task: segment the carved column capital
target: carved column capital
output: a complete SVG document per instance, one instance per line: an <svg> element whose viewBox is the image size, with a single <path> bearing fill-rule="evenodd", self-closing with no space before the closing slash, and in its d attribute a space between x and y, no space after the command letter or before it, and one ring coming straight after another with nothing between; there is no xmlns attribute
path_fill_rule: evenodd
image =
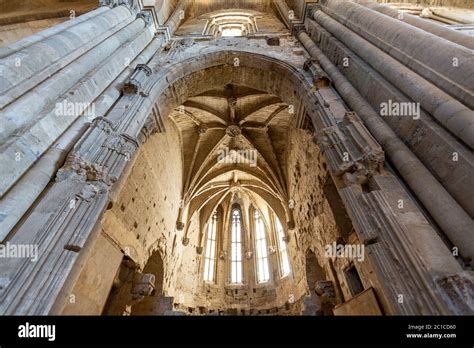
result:
<svg viewBox="0 0 474 348"><path fill-rule="evenodd" d="M122 4L123 5L127 6L133 10L131 11L133 11L137 12L142 10L143 9L143 5L142 0L121 0Z"/></svg>
<svg viewBox="0 0 474 348"><path fill-rule="evenodd" d="M131 11L136 13L140 12L143 7L142 1L140 0L100 0L99 4L102 6L108 6L112 8L119 6L124 6L128 7Z"/></svg>

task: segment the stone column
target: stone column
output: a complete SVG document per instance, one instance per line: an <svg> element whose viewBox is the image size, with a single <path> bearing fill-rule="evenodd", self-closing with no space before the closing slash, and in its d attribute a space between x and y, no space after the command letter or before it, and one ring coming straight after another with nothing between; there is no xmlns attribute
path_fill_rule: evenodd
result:
<svg viewBox="0 0 474 348"><path fill-rule="evenodd" d="M369 64L390 82L414 100L419 102L422 108L429 112L435 119L454 135L460 139L468 146L472 149L474 148L474 112L469 108L428 81L391 56L365 40L323 12L317 10L313 17L318 23L351 49L355 53Z"/></svg>
<svg viewBox="0 0 474 348"><path fill-rule="evenodd" d="M0 86L0 109L4 107L26 92L81 56L105 40L111 37L134 20L134 16L130 9L124 6L120 6L113 9L102 7L85 15L68 21L58 28L54 27L48 30L43 34L42 32L32 37L28 37L12 45L5 48L0 61L0 68L2 72L2 82Z"/></svg>
<svg viewBox="0 0 474 348"><path fill-rule="evenodd" d="M390 55L447 93L456 98L469 107L474 108L474 77L465 71L474 71L474 63L473 54L470 49L440 38L428 32L424 31L398 20L349 1L333 0L324 0L322 9L333 18ZM317 15L317 20L320 24L321 13Z"/></svg>
<svg viewBox="0 0 474 348"><path fill-rule="evenodd" d="M294 18L290 18L290 10L285 0L275 0L274 2L279 12L279 13L287 27L291 30L292 24L292 19Z"/></svg>
<svg viewBox="0 0 474 348"><path fill-rule="evenodd" d="M425 19L421 19L417 16L402 12L386 5L368 2L363 1L362 5L398 20L428 32L462 46L474 50L474 41L471 37L456 30L451 29Z"/></svg>
<svg viewBox="0 0 474 348"><path fill-rule="evenodd" d="M90 251L88 247L95 239L100 231L97 223L100 217L110 204L112 189L121 185L126 173L133 164L134 155L144 137L142 130L145 125L149 131L153 133L153 125L146 121L148 117L152 102L141 94L124 94L107 118L99 117L94 119L91 126L69 154L66 163L58 173L55 181L48 190L34 212L27 217L22 225L10 239L11 244L29 244L36 245L38 249L38 262L32 262L28 259L7 259L0 264L0 312L22 314L48 314L55 308L61 308L55 304L61 294L69 294L81 269L81 261L87 258ZM150 74L134 74L143 88L147 87ZM48 272L41 277L42 281L38 282L31 278L31 274L43 273ZM140 70L150 71L148 67L144 66ZM156 123L154 129L159 127Z"/></svg>
<svg viewBox="0 0 474 348"><path fill-rule="evenodd" d="M7 216L0 221L0 241L4 238L19 220L50 180L67 151L84 131L90 121L97 116L104 116L121 94L121 85L138 64L145 64L164 45L166 38L162 33L155 35L156 27L148 10L142 10L135 1L124 2L102 1L108 5L22 40L0 50L0 68L2 72L0 87L4 93L0 98L0 160L4 163L0 170L0 208ZM26 180L33 175L41 180Z"/></svg>
<svg viewBox="0 0 474 348"><path fill-rule="evenodd" d="M474 242L472 236L474 229L474 224L468 215L418 159L379 116L342 74L313 42L306 32L300 31L298 38L311 55L319 61L323 69L327 72L338 91L344 99L360 116L372 134L380 143L395 166L425 207L450 239L459 249L464 257L474 260Z"/></svg>
<svg viewBox="0 0 474 348"><path fill-rule="evenodd" d="M403 93L381 76L347 47L332 37L330 33L312 20L308 19L307 23L309 35L319 49L323 51L334 64L344 64L340 71L358 92L361 97L378 113L380 118L394 131L396 135L424 165L470 216L474 217L474 202L471 198L474 194L474 186L471 187L469 179L474 169L474 154L468 148L461 146L460 142L450 134L425 111L420 107L419 117L404 117L401 121L398 117L380 116L381 106L391 100L402 105L416 105L412 99ZM437 151L433 151L433 143L437 143ZM341 61L340 57L344 57L345 61ZM440 158L446 159L440 162Z"/></svg>

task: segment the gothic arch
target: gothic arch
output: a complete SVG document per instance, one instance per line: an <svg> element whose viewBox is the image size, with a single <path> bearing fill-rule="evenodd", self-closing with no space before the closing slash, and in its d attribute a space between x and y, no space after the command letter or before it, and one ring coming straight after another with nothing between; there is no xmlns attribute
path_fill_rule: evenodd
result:
<svg viewBox="0 0 474 348"><path fill-rule="evenodd" d="M381 118L373 111L375 99L368 95L366 85L383 87L378 97L404 97L408 88L393 72L405 69L395 60L404 58L406 51L392 58L390 68L374 67L373 59L390 55L385 46L367 53L354 43L374 40L368 28L356 28L365 39L347 40L347 26L354 28L355 22L340 23L314 7L298 4L297 19L289 19L287 1L264 1L258 9L263 14L268 10L280 26L270 35L218 41L211 35L181 37L172 34L199 15L223 9L216 1L210 8L199 2L183 19L183 11L191 2L157 2L154 10L160 12L156 19L152 8L142 8L140 0L113 1L89 14L77 31L84 30L81 47L69 47L62 41L79 21L72 21L31 39L23 48L34 59L45 58L42 66L30 59L9 77L8 114L3 156L6 162L1 193L13 213L6 217L8 228L0 233L3 241L38 246L38 262L10 257L0 264L0 312L6 314L55 314L75 312L67 301L70 294L110 288L115 271L124 263L139 275L158 250L163 260L163 294L178 307L228 309L221 299L250 299L238 308L244 312L259 304L248 290L271 299L261 310L267 313L283 309L297 313L305 292L305 249L310 245L317 260L341 279L342 301L352 298L343 269L353 262L362 273L361 287L374 293L386 314L452 314L450 299L440 297L440 281L461 273L461 262L469 262L473 247L469 232L472 222L463 209L470 208L469 192L444 181L444 169L431 170L431 163L440 153L425 151L428 143L440 143L443 152L460 149L461 163L453 175L467 183L470 165L468 149L441 126L427 112L422 118L419 137L426 148L414 151L415 143L403 148L408 131ZM214 209L219 206L229 212L236 191L244 205L254 201L271 209L285 223L294 273L287 279L279 279L282 289L260 287L244 288L196 283L198 277L179 277L180 272L195 273L202 250L202 229ZM53 99L81 101L84 96L101 107L90 124L78 122L81 112L58 119L53 111ZM214 156L225 147L256 152L256 168L218 162ZM365 260L329 259L324 249L334 242L366 248ZM451 91L446 70L429 63L443 81L431 81L415 99L434 116L440 117L427 101L436 86ZM344 52L356 63L346 70L350 83L336 65ZM446 212L431 201L438 191L456 219L444 219ZM427 195L420 188L418 173L425 173L431 184ZM41 182L29 192L32 167L41 173ZM22 55L22 41L2 53L17 58ZM62 134L67 133L60 155L49 158ZM196 288L203 294L218 290L220 299L193 296ZM29 194L13 210L15 191ZM418 204L400 182L403 178L423 204ZM458 245L462 254L457 260L450 252L451 243ZM384 151L388 152L398 172L386 165ZM429 73L424 69L409 76L414 81ZM442 240L428 214L439 224L446 240ZM94 311L103 307L103 297L97 296ZM43 40L57 44L60 49L50 51ZM102 23L97 34L87 20ZM68 82L62 90L50 87L59 81ZM28 155L15 164L16 150ZM108 266L101 275L94 262ZM252 1L232 1L247 8ZM19 113L27 104L32 106L31 112ZM399 294L405 295L403 304L395 301ZM132 65L121 66L131 55ZM446 94L445 103L457 101ZM326 179L334 183L324 189ZM67 75L67 67L77 74Z"/></svg>

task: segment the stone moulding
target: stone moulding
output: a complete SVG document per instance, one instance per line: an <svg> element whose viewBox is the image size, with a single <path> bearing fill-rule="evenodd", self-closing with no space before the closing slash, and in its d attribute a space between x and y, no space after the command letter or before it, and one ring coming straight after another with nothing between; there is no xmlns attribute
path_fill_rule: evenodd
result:
<svg viewBox="0 0 474 348"><path fill-rule="evenodd" d="M310 71L313 77L313 81L316 87L318 88L322 88L329 87L332 83L329 77L328 76L322 69L319 65L319 62L314 58L309 58L309 59L305 61L303 68L306 71Z"/></svg>
<svg viewBox="0 0 474 348"><path fill-rule="evenodd" d="M339 176L356 168L365 167L369 175L380 172L383 167L384 159L384 153L382 149L365 127L357 115L353 112L348 112L344 117L343 121L337 124L333 121L331 126L323 128L317 131L316 136L316 140L326 157L330 169L334 176Z"/></svg>
<svg viewBox="0 0 474 348"><path fill-rule="evenodd" d="M134 96L136 108L127 108L119 107L131 102L131 97L124 96L117 103L120 118L96 118L68 156L64 166L59 170L54 183L45 196L38 204L37 209L30 214L20 229L11 239L11 243L26 244L33 244L38 246L39 259L36 263L26 259L9 259L0 264L0 313L33 315L50 313L87 240L92 237L93 232L108 204L111 192L139 147L141 132L148 114L148 103L143 103L145 99ZM44 274L39 282L32 274Z"/></svg>
<svg viewBox="0 0 474 348"><path fill-rule="evenodd" d="M340 194L350 216L359 239L366 247L367 257L375 272L382 291L382 300L385 304L386 308L390 308L391 314L406 315L435 313L440 314L448 314L449 310L445 302L439 299L437 292L439 288L431 276L424 271L422 261L410 245L405 235L406 232L396 218L383 193L379 191L363 192L360 186L353 185L341 189Z"/></svg>
<svg viewBox="0 0 474 348"><path fill-rule="evenodd" d="M367 131L355 114L347 114L342 122L337 123L334 117L327 108L312 108L318 101L311 89L311 82L301 69L269 56L222 50L217 52L187 59L151 74L145 67L138 68L135 76L140 88L146 91L147 97L131 93L124 93L105 118L96 118L69 155L57 179L12 238L12 242L39 244L39 262L15 259L0 264L0 314L50 314L71 273L84 249L86 242L94 238L93 234L111 198L111 192L119 187L138 150L139 145L151 128L160 127L160 114L155 103L161 93L176 81L189 74L219 64L231 64L236 55L242 58L241 63L286 74L300 95L307 96L308 110L320 110L312 116L324 154L333 173L348 174L351 168L345 165L341 157L344 150L350 154L355 167L362 166L374 176L383 164L383 151ZM429 313L449 313L433 294L432 282L420 270L419 262L406 242L402 248L397 247L395 238L402 238L404 232L398 223L381 193L373 192L365 194L350 185L340 191L348 213L354 218L356 231L371 252L369 258L379 277L407 296L406 304L396 307L396 298L387 298L388 307L393 308L393 313L410 313L417 314L421 311L409 294L408 288L420 289L417 300L425 303ZM378 210L380 214L356 221L357 211L367 212L369 208ZM183 238L183 245L189 244L189 239ZM222 252L218 258L227 258Z"/></svg>
<svg viewBox="0 0 474 348"><path fill-rule="evenodd" d="M139 94L144 97L146 97L148 93L144 92L144 87L148 78L152 73L151 69L147 65L143 64L138 64L135 71L124 85L121 91L125 94Z"/></svg>

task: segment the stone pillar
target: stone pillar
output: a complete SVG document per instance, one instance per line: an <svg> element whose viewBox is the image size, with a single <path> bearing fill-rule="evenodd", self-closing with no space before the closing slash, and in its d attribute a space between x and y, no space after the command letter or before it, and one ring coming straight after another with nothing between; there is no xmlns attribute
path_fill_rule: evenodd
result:
<svg viewBox="0 0 474 348"><path fill-rule="evenodd" d="M28 37L14 44L12 49L7 46L0 62L0 68L2 72L2 82L0 86L0 108L3 108L28 90L40 83L84 54L103 41L112 36L133 21L133 14L126 6L120 6L113 9L103 7L85 15L86 19L81 16L67 22L63 30L54 29L46 32L45 37L40 34L33 38ZM42 41L38 37L43 37Z"/></svg>
<svg viewBox="0 0 474 348"><path fill-rule="evenodd" d="M133 164L134 154L137 152L152 102L139 94L125 94L106 117L95 117L91 126L69 154L66 163L58 173L55 181L37 206L38 210L29 215L10 240L12 244L34 244L38 246L40 262L31 262L27 259L8 259L0 264L0 313L47 314L53 309L60 293L68 293L74 285L72 274L80 274L81 260L88 257L88 245L94 241L99 232L96 222L110 203L112 187L119 187L126 176L125 174ZM58 270L52 275L44 277L44 282L31 282L31 274L42 272L46 269ZM141 80L143 87L148 87L149 80ZM36 294L33 302L27 293ZM9 274L17 274L14 280ZM130 103L135 106L129 108Z"/></svg>
<svg viewBox="0 0 474 348"><path fill-rule="evenodd" d="M105 115L112 105L117 101L121 94L121 87L137 65L146 63L152 56L164 43L164 35L158 34L146 48L132 62L129 67L124 70L94 102L95 107L93 113L87 117L79 117L68 129L22 177L16 182L14 187L0 200L0 211L4 212L7 216L0 222L0 241L11 230L33 203L49 182L63 162L68 153L78 139L85 131L94 118Z"/></svg>
<svg viewBox="0 0 474 348"><path fill-rule="evenodd" d="M432 216L450 239L459 249L464 257L474 260L474 243L472 237L472 231L474 231L474 224L467 214L418 159L379 116L342 74L313 42L306 32L299 32L298 38L313 57L317 58L323 68L329 75L338 91L344 99L361 117L373 136L380 142L391 161ZM425 187L430 187L429 191Z"/></svg>
<svg viewBox="0 0 474 348"><path fill-rule="evenodd" d="M52 175L57 169L57 158L64 158L62 153L46 155L54 151L53 144L63 149L69 149L91 120L97 116L103 116L119 97L121 85L138 64L145 64L165 42L165 34L155 34L156 26L147 10L143 12L136 1L123 2L105 1L108 5L22 40L0 50L0 68L2 72L0 87L4 93L0 98L0 159L4 164L0 170L0 209L8 215L0 224L0 241L6 236L50 180L50 176L32 182L23 180L24 174L30 171L43 178L45 172Z"/></svg>
<svg viewBox="0 0 474 348"><path fill-rule="evenodd" d="M319 49L323 51L334 64L344 64L340 71L348 81L361 94L359 94L389 127L393 130L396 135L424 165L470 216L474 217L474 202L471 198L474 194L474 187L469 184L470 173L474 172L474 154L467 148L463 146L425 111L420 108L419 117L406 117L402 119L380 115L380 108L390 100L401 105L414 105L414 101L391 84L343 44L332 37L330 33L312 20L307 20L308 34ZM433 143L437 143L437 151L433 151ZM341 61L339 57L344 57L345 61ZM446 159L440 162L440 158Z"/></svg>
<svg viewBox="0 0 474 348"><path fill-rule="evenodd" d="M428 32L462 46L474 50L474 40L468 35L467 35L425 19L421 19L417 16L402 12L398 10L382 4L372 3L363 1L364 6L388 16Z"/></svg>
<svg viewBox="0 0 474 348"><path fill-rule="evenodd" d="M318 23L332 34L368 63L390 82L414 100L418 101L423 109L427 111L441 124L454 135L460 139L468 146L474 150L474 112L466 106L417 74L408 68L403 64L365 40L320 10L315 12L314 18Z"/></svg>
<svg viewBox="0 0 474 348"><path fill-rule="evenodd" d="M469 107L474 109L474 76L464 73L468 71L474 71L474 61L471 50L446 40L440 40L437 36L409 25L403 22L349 1L333 0L324 0L322 9L333 18L390 55L447 93L456 98Z"/></svg>

